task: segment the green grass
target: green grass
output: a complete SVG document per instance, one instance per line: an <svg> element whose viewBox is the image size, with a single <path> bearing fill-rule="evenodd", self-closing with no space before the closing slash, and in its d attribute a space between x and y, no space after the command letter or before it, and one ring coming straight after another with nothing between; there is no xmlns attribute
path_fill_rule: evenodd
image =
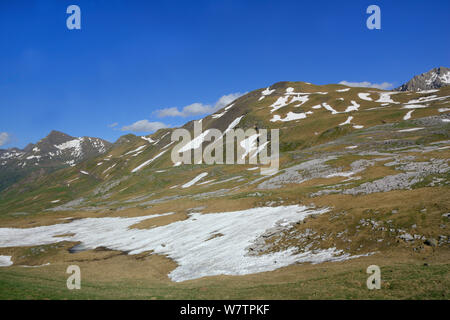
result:
<svg viewBox="0 0 450 320"><path fill-rule="evenodd" d="M380 290L368 290L366 286L367 274L361 267L353 266L346 268L339 267L337 272L328 267L319 267L304 279L278 283L259 281L235 281L240 277L233 277L233 281L206 279L194 284L188 283L175 283L169 282L156 284L146 280L134 281L100 282L96 283L82 280L81 290L67 290L65 277L44 275L38 270L28 270L16 268L0 269L0 299L180 299L332 299L449 299L450 280L449 282L450 264L435 265L411 264L404 263L385 266L381 266L382 286Z"/></svg>

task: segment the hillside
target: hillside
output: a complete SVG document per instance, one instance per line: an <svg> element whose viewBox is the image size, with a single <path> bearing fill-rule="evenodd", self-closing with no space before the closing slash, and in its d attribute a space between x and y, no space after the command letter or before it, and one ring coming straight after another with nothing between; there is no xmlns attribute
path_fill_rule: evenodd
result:
<svg viewBox="0 0 450 320"><path fill-rule="evenodd" d="M269 87L254 90L201 121L203 130L238 128L280 129L280 170L268 176L260 174L260 166L251 164L173 164L170 151L178 144L170 140L173 129L163 129L144 137L125 135L103 153L74 165L38 177L30 183L17 183L0 193L0 254L10 256L12 265L49 265L38 270L50 270L69 261L77 261L85 268L89 281L108 281L96 272L99 258L110 272L132 282L141 277L143 264L152 270L152 278L145 280L163 290L175 282L183 297L185 293L184 281L195 287L224 282L223 277L240 276L244 283L265 283L274 274L278 285L285 286L284 276L296 279L306 270L317 276L320 268L332 269L332 262L343 272L374 263L396 270L401 274L396 281L403 281L406 271L402 266L432 264L436 272L446 271L449 254L449 217L450 87L418 91L387 91L338 85L316 85L304 82L279 82ZM448 279L423 289L448 297ZM409 297L409 290L396 289L381 296ZM253 293L252 297L275 297L263 290ZM250 143L246 159L257 153L256 146ZM125 276L119 269L127 265L133 273ZM193 121L182 127L193 133ZM41 253L29 253L34 248L44 249ZM224 297L222 292L215 292L213 297ZM326 266L313 269L310 263ZM291 293L290 298L298 298L300 293ZM207 142L200 139L199 144L206 148ZM169 293L160 293L163 298L171 297ZM358 287L364 287L364 274Z"/></svg>

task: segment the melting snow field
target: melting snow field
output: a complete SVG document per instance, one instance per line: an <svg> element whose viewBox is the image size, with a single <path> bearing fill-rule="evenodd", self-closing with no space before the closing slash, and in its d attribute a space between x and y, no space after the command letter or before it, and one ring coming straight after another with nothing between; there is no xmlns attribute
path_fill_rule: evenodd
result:
<svg viewBox="0 0 450 320"><path fill-rule="evenodd" d="M222 275L241 275L274 270L298 262L320 263L327 261L341 261L355 257L334 248L296 253L294 248L279 252L256 256L248 254L248 247L268 229L281 225L287 228L292 224L302 220L307 216L326 213L329 209L315 209L297 205L274 207L262 207L239 211L207 214L193 213L185 220L149 229L130 229L130 226L145 220L171 214L171 213L130 218L111 217L107 218L90 218L75 220L69 223L29 228L0 228L0 247L13 247L42 245L65 241L81 242L81 248L92 249L102 246L114 250L125 251L132 255L152 250L157 254L167 255L179 265L168 275L172 280L178 282L207 276ZM0 256L0 264L10 264L10 257Z"/></svg>
<svg viewBox="0 0 450 320"><path fill-rule="evenodd" d="M4 267L12 265L14 263L11 260L11 256L6 256L0 255L0 267Z"/></svg>

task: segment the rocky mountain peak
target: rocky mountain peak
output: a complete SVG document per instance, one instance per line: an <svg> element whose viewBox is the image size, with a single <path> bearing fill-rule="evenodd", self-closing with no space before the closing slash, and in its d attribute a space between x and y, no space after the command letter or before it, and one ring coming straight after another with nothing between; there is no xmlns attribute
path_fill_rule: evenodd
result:
<svg viewBox="0 0 450 320"><path fill-rule="evenodd" d="M431 70L425 73L418 75L414 77L409 81L396 89L398 91L421 91L434 89L438 89L442 87L450 85L450 69L445 67L439 67Z"/></svg>

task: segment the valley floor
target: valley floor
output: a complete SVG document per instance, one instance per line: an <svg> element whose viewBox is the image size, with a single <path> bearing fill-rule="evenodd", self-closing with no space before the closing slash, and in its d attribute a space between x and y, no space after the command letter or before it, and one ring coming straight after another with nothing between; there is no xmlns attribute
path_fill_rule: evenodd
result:
<svg viewBox="0 0 450 320"><path fill-rule="evenodd" d="M77 261L82 271L82 282L80 290L67 290L66 285L67 276L65 270L68 264L56 264L38 268L10 267L0 269L0 299L185 299L346 299L450 299L450 269L448 251L441 250L417 257L413 257L407 252L376 255L343 262L331 262L318 265L294 265L269 272L243 276L217 276L177 283L171 282L167 277L167 260L157 255L143 258L128 256L115 252L107 252L112 258L104 260L105 251L90 252L97 258L85 262ZM366 267L373 264L380 265L382 282L381 290L368 290L366 286Z"/></svg>

